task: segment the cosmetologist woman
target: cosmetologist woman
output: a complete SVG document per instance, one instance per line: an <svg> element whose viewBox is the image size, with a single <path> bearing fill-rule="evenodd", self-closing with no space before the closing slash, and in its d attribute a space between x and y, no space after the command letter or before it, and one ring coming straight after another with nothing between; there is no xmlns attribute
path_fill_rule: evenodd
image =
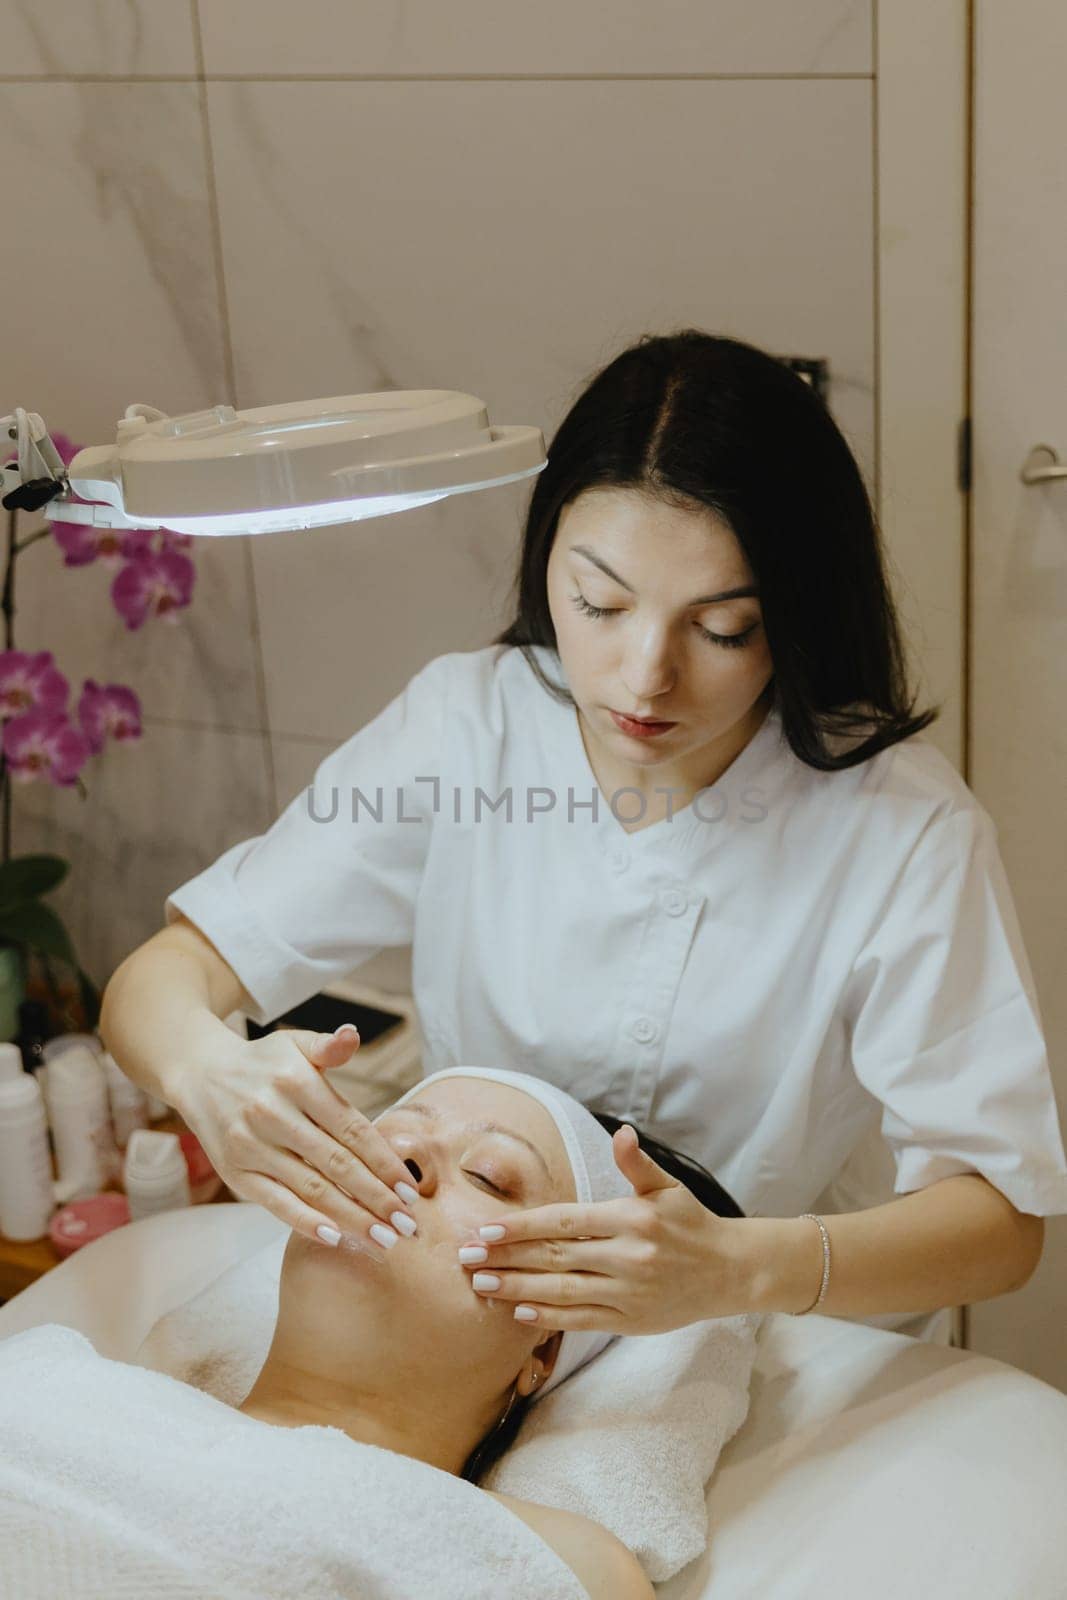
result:
<svg viewBox="0 0 1067 1600"><path fill-rule="evenodd" d="M339 1232L387 1255L443 1182L474 1183L489 1155L507 1172L508 1135L422 1124L384 1138L320 1073L349 1060L356 1037L283 1031L245 1042L222 1019L238 1008L263 1025L388 948L409 946L426 1073L468 1063L536 1074L709 1168L747 1215L715 1217L619 1128L614 1148L633 1200L506 1211L484 1189L493 1300L546 1327L645 1334L740 1311L820 1312L892 1322L1019 1288L1040 1260L1045 1215L1067 1211L1067 1171L1035 990L991 818L949 761L922 735L939 711L915 709L877 527L857 462L821 398L783 363L747 343L687 330L638 340L594 377L563 420L531 492L512 623L493 645L432 658L379 714L333 751L265 834L236 844L167 898L166 926L124 960L105 990L100 1032L124 1071L179 1110L232 1190L329 1248ZM879 1128L896 1168L891 1189L849 1210L816 1210L855 1150Z"/></svg>

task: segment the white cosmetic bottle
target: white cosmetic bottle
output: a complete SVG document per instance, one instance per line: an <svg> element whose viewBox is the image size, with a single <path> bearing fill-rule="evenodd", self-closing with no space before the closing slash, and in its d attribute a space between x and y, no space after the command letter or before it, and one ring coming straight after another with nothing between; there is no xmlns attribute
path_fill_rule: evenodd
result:
<svg viewBox="0 0 1067 1600"><path fill-rule="evenodd" d="M123 1182L132 1221L158 1212L189 1206L191 1202L187 1163L177 1135L153 1130L137 1129L131 1134L126 1151L123 1173Z"/></svg>
<svg viewBox="0 0 1067 1600"><path fill-rule="evenodd" d="M105 1074L96 1053L85 1043L76 1043L49 1058L45 1093L58 1170L55 1194L60 1204L99 1193L119 1171L120 1157L115 1147Z"/></svg>
<svg viewBox="0 0 1067 1600"><path fill-rule="evenodd" d="M42 1091L33 1074L24 1071L20 1049L10 1042L0 1042L0 1234L12 1241L30 1241L45 1237L55 1202L51 1156L48 1143L46 1114Z"/></svg>
<svg viewBox="0 0 1067 1600"><path fill-rule="evenodd" d="M37 1074L44 1093L46 1106L48 1102L48 1063L72 1048L83 1046L98 1056L103 1046L96 1033L74 1032L56 1035L44 1042L42 1050L43 1062Z"/></svg>
<svg viewBox="0 0 1067 1600"><path fill-rule="evenodd" d="M57 1035L44 1042L43 1053L46 1060L50 1060L70 1049L80 1046L85 1046L98 1056L102 1051L102 1044L98 1036L93 1032L72 1032Z"/></svg>
<svg viewBox="0 0 1067 1600"><path fill-rule="evenodd" d="M99 1058L105 1072L115 1140L120 1150L125 1150L133 1131L148 1127L148 1106L144 1091L124 1074L110 1053L105 1051Z"/></svg>

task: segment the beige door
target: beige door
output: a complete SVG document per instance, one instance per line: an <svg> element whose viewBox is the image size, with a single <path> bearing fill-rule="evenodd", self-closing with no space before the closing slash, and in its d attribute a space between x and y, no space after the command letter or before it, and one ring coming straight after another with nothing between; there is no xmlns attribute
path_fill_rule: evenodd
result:
<svg viewBox="0 0 1067 1600"><path fill-rule="evenodd" d="M969 783L998 825L999 842L1029 954L1063 1116L1067 1094L1067 477L1024 486L1019 473L1033 446L1047 443L1067 466L1067 7L1059 0L978 0L975 9L975 140L972 409L974 429L969 651ZM1001 1357L1067 1390L1067 1218L1052 1218L1047 1225L1045 1258L1029 1285L1019 1293L970 1307L968 1341L971 1348Z"/></svg>

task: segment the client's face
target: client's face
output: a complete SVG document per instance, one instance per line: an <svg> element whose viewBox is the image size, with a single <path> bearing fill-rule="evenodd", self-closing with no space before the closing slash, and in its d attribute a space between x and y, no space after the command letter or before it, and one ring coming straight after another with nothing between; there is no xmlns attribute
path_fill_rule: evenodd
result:
<svg viewBox="0 0 1067 1600"><path fill-rule="evenodd" d="M387 1250L332 1248L293 1232L287 1244L282 1270L278 1323L268 1365L295 1382L308 1400L336 1396L336 1413L375 1401L424 1429L431 1414L439 1424L443 1438L471 1447L495 1421L518 1375L548 1377L562 1336L515 1321L512 1302L490 1302L471 1287L471 1270L458 1261L459 1246L478 1241L477 1228L513 1210L576 1200L573 1173L555 1122L543 1105L519 1089L482 1078L445 1078L379 1118L377 1127L408 1167L420 1197L411 1210L418 1232Z"/></svg>

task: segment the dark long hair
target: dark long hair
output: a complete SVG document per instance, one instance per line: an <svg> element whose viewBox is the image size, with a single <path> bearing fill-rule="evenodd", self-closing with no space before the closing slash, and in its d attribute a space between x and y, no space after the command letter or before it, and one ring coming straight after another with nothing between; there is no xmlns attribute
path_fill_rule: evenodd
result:
<svg viewBox="0 0 1067 1600"><path fill-rule="evenodd" d="M774 673L772 693L793 753L814 769L829 771L856 765L930 725L941 706L917 713L908 689L905 655L871 501L849 445L818 393L781 360L743 341L688 328L665 336L644 335L593 377L560 424L547 453L548 463L534 481L515 586L517 614L494 644L520 648L546 691L573 705L568 690L547 680L530 646L557 647L547 596L547 566L561 511L583 491L597 487L629 488L685 508L706 505L731 526L754 574Z"/></svg>
<svg viewBox="0 0 1067 1600"><path fill-rule="evenodd" d="M655 1140L628 1119L637 1134L639 1145L657 1164L677 1178L711 1212L720 1217L744 1217L744 1212L733 1198L703 1166L692 1158ZM514 1441L533 1397L517 1395L504 1420L482 1439L467 1458L460 1476L477 1484ZM592 1116L611 1134L624 1125L624 1121L590 1108Z"/></svg>

